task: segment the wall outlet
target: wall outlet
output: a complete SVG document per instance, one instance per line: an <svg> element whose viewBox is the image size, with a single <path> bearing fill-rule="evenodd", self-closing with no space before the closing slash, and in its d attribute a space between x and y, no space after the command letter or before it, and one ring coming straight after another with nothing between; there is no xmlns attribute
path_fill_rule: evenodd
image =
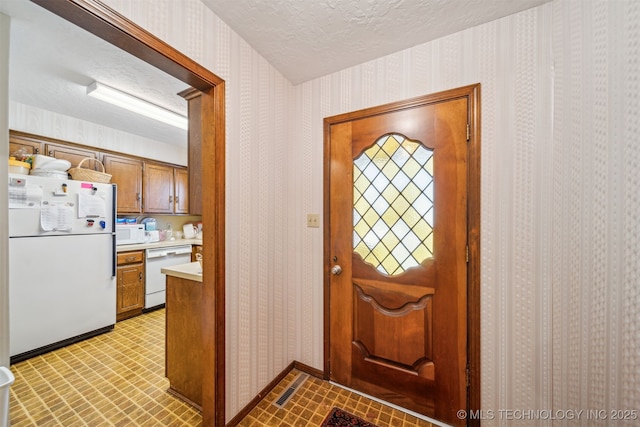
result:
<svg viewBox="0 0 640 427"><path fill-rule="evenodd" d="M307 214L307 227L312 228L319 228L320 226L320 215L318 214Z"/></svg>

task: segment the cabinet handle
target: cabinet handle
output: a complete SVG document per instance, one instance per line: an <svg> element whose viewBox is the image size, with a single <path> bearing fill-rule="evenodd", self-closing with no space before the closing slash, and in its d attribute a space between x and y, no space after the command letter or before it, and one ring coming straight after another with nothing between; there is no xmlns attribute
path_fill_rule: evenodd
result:
<svg viewBox="0 0 640 427"><path fill-rule="evenodd" d="M141 200L141 195L140 193L136 193L136 200L139 201Z"/></svg>
<svg viewBox="0 0 640 427"><path fill-rule="evenodd" d="M178 204L179 202L179 196L175 196L175 203Z"/></svg>
<svg viewBox="0 0 640 427"><path fill-rule="evenodd" d="M51 150L49 150L48 154L51 158L53 155L53 151Z"/></svg>
<svg viewBox="0 0 640 427"><path fill-rule="evenodd" d="M173 201L173 196L169 196L169 203L172 203Z"/></svg>
<svg viewBox="0 0 640 427"><path fill-rule="evenodd" d="M142 272L140 272L139 275L139 281L142 281Z"/></svg>
<svg viewBox="0 0 640 427"><path fill-rule="evenodd" d="M126 260L127 261L131 262L134 261L135 261L136 257L134 256L129 256L131 257L127 257Z"/></svg>
<svg viewBox="0 0 640 427"><path fill-rule="evenodd" d="M35 154L39 154L40 150L39 148L35 148L35 151L34 149Z"/></svg>

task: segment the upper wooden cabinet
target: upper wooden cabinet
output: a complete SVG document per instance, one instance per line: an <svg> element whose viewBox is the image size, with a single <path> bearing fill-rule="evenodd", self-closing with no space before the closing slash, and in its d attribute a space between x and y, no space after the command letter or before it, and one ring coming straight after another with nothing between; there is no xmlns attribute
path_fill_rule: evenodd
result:
<svg viewBox="0 0 640 427"><path fill-rule="evenodd" d="M28 155L38 154L42 154L43 143L28 136L17 133L11 132L9 140L9 155L11 156L21 148Z"/></svg>
<svg viewBox="0 0 640 427"><path fill-rule="evenodd" d="M169 165L149 162L145 162L144 167L144 189L143 193L144 205L144 212L149 213L184 214L189 213L188 179L189 177L187 168L175 167Z"/></svg>
<svg viewBox="0 0 640 427"><path fill-rule="evenodd" d="M69 161L72 167L76 167L82 160L89 158L101 160L107 173L112 175L111 182L117 185L117 213L136 215L144 213L161 214L199 214L200 209L198 204L193 212L193 197L191 192L191 182L195 179L188 168L157 161L148 161L138 157L97 149L59 140L10 130L10 154L23 147L28 154L42 154ZM101 167L95 162L86 161L82 167L102 171ZM195 182L200 183L199 173ZM197 197L199 203L200 195L199 191Z"/></svg>
<svg viewBox="0 0 640 427"><path fill-rule="evenodd" d="M73 146L47 142L44 146L44 154L51 157L67 160L71 163L71 167L77 167L82 160L86 158L99 159L99 152L95 150L81 148ZM101 171L100 167L96 165L96 162L85 162L82 167L88 169L93 169Z"/></svg>
<svg viewBox="0 0 640 427"><path fill-rule="evenodd" d="M144 169L144 190L143 194L144 202L144 213L165 213L169 214L173 213L174 199L174 172L173 167L161 164L145 162Z"/></svg>
<svg viewBox="0 0 640 427"><path fill-rule="evenodd" d="M140 159L110 155L103 155L103 161L106 172L112 175L111 183L117 184L117 212L120 214L139 214L143 212L142 205L143 177L143 163Z"/></svg>
<svg viewBox="0 0 640 427"><path fill-rule="evenodd" d="M187 168L176 168L174 170L174 213L179 214L188 214L189 212L189 172Z"/></svg>

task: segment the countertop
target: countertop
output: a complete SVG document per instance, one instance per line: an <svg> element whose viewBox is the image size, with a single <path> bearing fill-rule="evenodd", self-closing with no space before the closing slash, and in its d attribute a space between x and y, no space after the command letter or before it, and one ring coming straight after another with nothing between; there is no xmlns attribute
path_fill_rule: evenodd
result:
<svg viewBox="0 0 640 427"><path fill-rule="evenodd" d="M171 276L199 282L202 282L202 271L200 266L198 262L191 262L193 263L182 264L169 267L161 268L161 273Z"/></svg>
<svg viewBox="0 0 640 427"><path fill-rule="evenodd" d="M116 252L124 252L128 251L149 249L167 247L187 245L202 245L202 240L198 239L177 239L175 240L170 240L157 242L137 244L119 245L116 246Z"/></svg>

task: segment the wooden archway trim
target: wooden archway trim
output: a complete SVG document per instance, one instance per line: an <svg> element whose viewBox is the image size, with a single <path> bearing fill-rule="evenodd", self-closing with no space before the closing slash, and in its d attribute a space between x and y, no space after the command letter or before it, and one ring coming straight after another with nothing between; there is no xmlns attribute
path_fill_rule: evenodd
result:
<svg viewBox="0 0 640 427"><path fill-rule="evenodd" d="M205 91L223 82L219 77L183 54L107 6L98 0L30 0L33 2L75 24L93 34L199 90Z"/></svg>
<svg viewBox="0 0 640 427"><path fill-rule="evenodd" d="M203 237L204 252L203 291L203 396L202 413L204 426L225 426L225 82L219 77L105 5L98 0L30 0L46 9L139 58L202 92L198 124L190 121L190 126L200 126L202 163L210 166L202 170L202 205L202 217L207 231Z"/></svg>

